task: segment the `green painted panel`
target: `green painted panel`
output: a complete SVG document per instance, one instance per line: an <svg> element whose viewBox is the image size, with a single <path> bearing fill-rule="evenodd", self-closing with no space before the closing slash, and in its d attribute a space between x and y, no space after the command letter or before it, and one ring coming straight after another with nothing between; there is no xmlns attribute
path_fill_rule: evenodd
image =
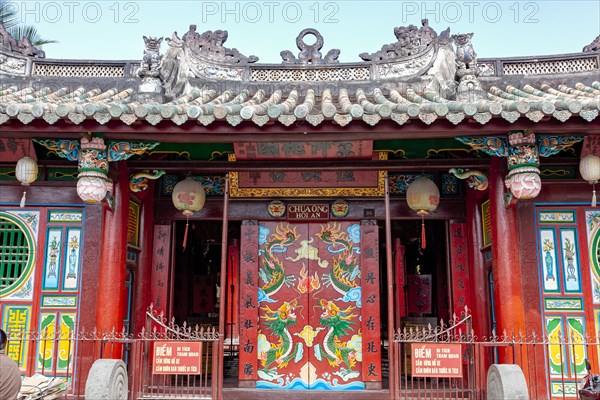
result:
<svg viewBox="0 0 600 400"><path fill-rule="evenodd" d="M540 167L540 174L543 180L550 180L573 179L577 179L578 177L577 173L578 167L574 166L562 166L558 167Z"/></svg>
<svg viewBox="0 0 600 400"><path fill-rule="evenodd" d="M76 181L78 174L78 170L75 168L48 168L47 173L47 181Z"/></svg>
<svg viewBox="0 0 600 400"><path fill-rule="evenodd" d="M13 167L0 167L0 181L16 181L15 172L15 168Z"/></svg>
<svg viewBox="0 0 600 400"><path fill-rule="evenodd" d="M233 144L207 143L162 143L148 153L150 154L143 159L178 160L226 160L226 154L233 153Z"/></svg>
<svg viewBox="0 0 600 400"><path fill-rule="evenodd" d="M461 153L466 156L488 158L485 154L477 152L466 145L454 139L428 139L424 140L394 140L376 141L374 144L374 151L389 151L396 154L390 154L390 158L422 159L425 158L446 158L447 152Z"/></svg>

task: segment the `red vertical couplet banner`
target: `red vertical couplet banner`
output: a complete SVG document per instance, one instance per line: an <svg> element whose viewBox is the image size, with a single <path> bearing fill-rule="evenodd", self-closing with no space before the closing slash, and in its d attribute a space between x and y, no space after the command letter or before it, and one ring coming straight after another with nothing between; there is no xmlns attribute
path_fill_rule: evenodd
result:
<svg viewBox="0 0 600 400"><path fill-rule="evenodd" d="M153 242L152 266L151 281L151 300L156 311L166 313L167 308L169 281L170 248L171 238L171 225L154 225Z"/></svg>
<svg viewBox="0 0 600 400"><path fill-rule="evenodd" d="M468 257L468 253L466 247L466 223L451 221L450 226L451 267L452 283L452 298L453 312L459 317L466 307L472 309L470 282L470 270ZM467 351L466 345L462 345L463 364L467 364L468 360L466 357Z"/></svg>
<svg viewBox="0 0 600 400"><path fill-rule="evenodd" d="M406 317L407 313L406 312L405 285L405 269L406 271L405 247L401 243L400 239L396 238L394 241L394 251L395 281L396 309L397 323L398 325L401 317Z"/></svg>
<svg viewBox="0 0 600 400"><path fill-rule="evenodd" d="M471 292L469 284L469 275L470 277L468 254L466 247L466 224L461 222L450 222L450 229L451 266L452 282L453 312L458 315L465 310L465 306L472 309Z"/></svg>
<svg viewBox="0 0 600 400"><path fill-rule="evenodd" d="M362 294L361 298L362 306L362 350L363 360L362 367L363 369L362 374L364 382L381 382L381 345L380 294L379 267L379 234L377 222L373 220L363 220L361 224L361 274Z"/></svg>
<svg viewBox="0 0 600 400"><path fill-rule="evenodd" d="M257 373L257 361L258 315L259 308L258 297L258 262L259 258L258 253L259 229L257 221L243 221L241 228L240 255L240 286L239 308L240 312L239 319L240 323L239 334L239 380L256 380L258 376Z"/></svg>

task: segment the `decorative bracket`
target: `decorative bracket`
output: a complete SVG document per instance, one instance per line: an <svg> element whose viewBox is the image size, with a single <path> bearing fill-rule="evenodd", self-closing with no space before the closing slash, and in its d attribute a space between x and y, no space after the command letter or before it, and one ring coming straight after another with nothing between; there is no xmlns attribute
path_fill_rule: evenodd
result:
<svg viewBox="0 0 600 400"><path fill-rule="evenodd" d="M141 155L155 148L161 142L145 142L125 141L115 142L109 141L107 148L108 161L117 161L126 160L135 155ZM70 161L78 161L80 152L80 141L75 140L33 139L33 141L45 147L59 156ZM93 138L90 136L84 138L89 141Z"/></svg>
<svg viewBox="0 0 600 400"><path fill-rule="evenodd" d="M135 155L142 155L147 152L155 148L160 142L143 142L123 141L121 142L110 142L107 148L108 156L108 161L119 161L126 160Z"/></svg>
<svg viewBox="0 0 600 400"><path fill-rule="evenodd" d="M466 179L468 186L473 189L483 191L487 189L489 182L487 175L483 172L478 170L472 170L457 168L453 168L448 171L455 176L460 179Z"/></svg>
<svg viewBox="0 0 600 400"><path fill-rule="evenodd" d="M62 158L65 158L70 161L77 161L79 157L80 145L79 141L73 140L66 140L44 139L31 139L36 143L40 144L56 154Z"/></svg>
<svg viewBox="0 0 600 400"><path fill-rule="evenodd" d="M470 146L476 150L480 150L490 155L507 158L509 172L505 180L505 184L511 191L516 199L528 199L535 198L541 190L541 181L539 167L539 157L548 157L566 149L583 139L583 136L540 136L536 138L535 134L530 131L511 131L507 138L499 137L460 137L456 139Z"/></svg>
<svg viewBox="0 0 600 400"><path fill-rule="evenodd" d="M148 187L148 180L155 180L159 178L164 175L165 175L166 171L164 170L153 170L152 174L147 171L145 171L130 175L130 182L129 187L132 192L140 192L146 190Z"/></svg>
<svg viewBox="0 0 600 400"><path fill-rule="evenodd" d="M78 161L78 175L77 192L81 199L87 202L100 202L106 197L110 184L108 180L109 162L126 160L135 155L141 155L157 146L159 142L118 141L105 143L103 138L86 134L80 141L72 140L38 139L32 139L37 143L56 153L60 157L73 161Z"/></svg>

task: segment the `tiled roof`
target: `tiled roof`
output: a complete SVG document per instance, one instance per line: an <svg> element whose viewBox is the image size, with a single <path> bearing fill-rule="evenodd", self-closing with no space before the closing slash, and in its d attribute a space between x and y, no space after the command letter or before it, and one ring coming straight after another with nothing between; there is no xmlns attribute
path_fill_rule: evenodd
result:
<svg viewBox="0 0 600 400"><path fill-rule="evenodd" d="M292 89L285 92L279 89L271 92L261 89L254 92L226 90L219 92L213 89L194 89L188 94L164 104L139 102L134 89L119 90L115 89L107 90L80 88L74 91L66 89L53 90L49 88L35 89L31 87L19 90L16 86L5 86L0 88L0 125L11 119L17 119L25 125L39 118L51 125L62 119L78 124L87 119L93 119L102 125L114 119L129 125L139 121L155 125L164 120L169 120L178 125L195 120L206 126L222 119L234 127L244 121L250 121L259 126L275 121L288 126L299 120L304 120L315 126L326 120L331 120L343 127L354 120L361 120L370 125L375 125L382 120L392 120L401 125L411 119L420 120L427 124L444 119L454 124L471 119L483 125L495 118L499 118L512 122L524 117L536 123L548 115L563 122L574 116L578 116L590 122L596 118L600 110L600 82L595 81L590 86L578 82L573 88L562 85L554 87L543 84L538 88L526 85L521 88L510 86L503 89L493 86L487 92L487 99L475 102L447 100L432 91L417 93L409 88L401 94L398 90L375 89L371 91L339 89L335 93L327 89L317 94L314 89Z"/></svg>

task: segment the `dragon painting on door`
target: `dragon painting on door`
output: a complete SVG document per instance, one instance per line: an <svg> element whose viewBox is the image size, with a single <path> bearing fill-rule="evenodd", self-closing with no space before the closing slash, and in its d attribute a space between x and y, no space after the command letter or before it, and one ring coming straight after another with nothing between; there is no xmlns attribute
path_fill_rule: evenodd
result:
<svg viewBox="0 0 600 400"><path fill-rule="evenodd" d="M256 345L258 377L256 386L260 388L285 389L327 389L332 390L365 389L362 376L361 289L361 274L360 257L361 249L360 224L348 222L297 224L274 222L260 222L258 229L258 308L259 322Z"/></svg>

